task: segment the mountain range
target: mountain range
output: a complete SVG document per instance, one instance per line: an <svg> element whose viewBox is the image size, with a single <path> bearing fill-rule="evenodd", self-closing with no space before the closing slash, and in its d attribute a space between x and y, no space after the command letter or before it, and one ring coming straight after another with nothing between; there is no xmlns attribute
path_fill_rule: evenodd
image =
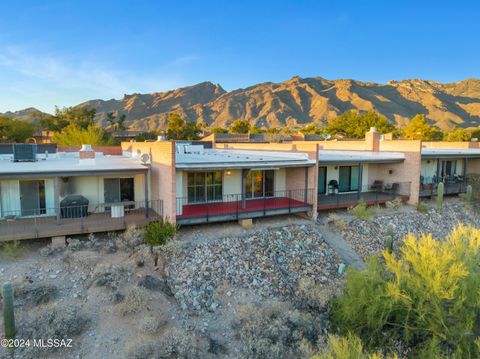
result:
<svg viewBox="0 0 480 359"><path fill-rule="evenodd" d="M286 81L278 83L269 82L257 84L246 88L227 92L218 84L206 82L165 92L126 95L121 99L102 100L98 99L80 103L77 107L95 108L97 112L97 121L99 125L106 126L106 116L109 111L117 115L126 114L126 124L133 130L154 130L165 129L169 112L176 112L188 120L206 124L210 127L226 127L237 119L246 119L253 125L260 127L296 126L311 122L322 123L348 110L356 110L363 111L374 110L388 118L393 123L400 126L405 124L416 114L424 114L430 122L442 129L448 129L455 126L468 127L476 127L480 125L480 79L469 79L452 83L442 83L420 79L393 81L383 84L364 82L349 79L329 80L320 77L304 78L296 76ZM36 109L28 109L23 111L31 114Z"/></svg>

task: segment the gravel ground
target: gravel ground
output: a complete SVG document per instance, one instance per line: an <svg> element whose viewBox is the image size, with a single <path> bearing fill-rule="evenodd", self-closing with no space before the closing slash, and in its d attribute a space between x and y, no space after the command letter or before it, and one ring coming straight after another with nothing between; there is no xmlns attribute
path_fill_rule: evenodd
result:
<svg viewBox="0 0 480 359"><path fill-rule="evenodd" d="M275 229L268 229L242 237L227 237L213 239L203 243L194 244L180 256L171 261L165 270L169 285L175 297L183 309L193 311L205 311L215 312L220 304L215 301L215 292L220 286L239 289L247 289L264 298L275 298L286 299L292 296L301 277L315 279L320 285L331 286L338 277L338 266L341 261L332 249L325 243L319 230L313 225L301 225L299 226L288 226ZM235 292L227 291L226 296L234 296Z"/></svg>
<svg viewBox="0 0 480 359"><path fill-rule="evenodd" d="M478 226L478 217L472 212L466 209L464 204L460 201L453 199L445 201L443 213L438 213L435 207L436 202L432 201L424 202L429 209L425 214L417 211L394 211L384 215L374 215L370 220L351 219L347 219L345 228L340 229L341 235L351 244L354 249L361 257L365 259L371 255L381 253L385 248L388 227L392 226L394 230L394 242L397 247L403 238L409 233L416 235L431 233L434 238L441 239L448 235L454 227L460 224L469 224Z"/></svg>

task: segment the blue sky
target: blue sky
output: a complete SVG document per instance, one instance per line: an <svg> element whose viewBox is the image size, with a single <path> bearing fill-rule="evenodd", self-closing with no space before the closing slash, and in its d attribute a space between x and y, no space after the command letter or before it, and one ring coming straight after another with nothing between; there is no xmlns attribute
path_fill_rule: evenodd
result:
<svg viewBox="0 0 480 359"><path fill-rule="evenodd" d="M120 98L126 93L163 91L204 81L220 83L227 91L265 81L283 81L297 75L304 77L319 76L330 79L347 78L384 83L390 79L422 78L451 83L469 77L480 77L480 28L478 24L480 5L474 1L260 1L101 1L62 1L44 0L40 1L5 1L0 3L0 112L33 106L50 113L56 106L71 106L90 99Z"/></svg>

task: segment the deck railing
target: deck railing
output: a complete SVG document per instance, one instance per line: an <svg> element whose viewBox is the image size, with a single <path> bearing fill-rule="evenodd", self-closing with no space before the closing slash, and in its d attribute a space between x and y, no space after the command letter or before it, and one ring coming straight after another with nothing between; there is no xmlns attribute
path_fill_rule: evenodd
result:
<svg viewBox="0 0 480 359"><path fill-rule="evenodd" d="M468 177L460 176L448 176L443 178L435 177L423 177L423 175L420 179L420 196L424 197L437 196L438 183L443 182L444 184L444 194L454 194L465 193L466 189L470 182Z"/></svg>
<svg viewBox="0 0 480 359"><path fill-rule="evenodd" d="M125 229L129 224L144 224L163 217L163 200L152 200L150 201L136 201L109 203L103 203L96 205L90 205L66 206L59 208L26 209L1 212L0 223L0 240L38 238L59 235L69 235Z"/></svg>
<svg viewBox="0 0 480 359"><path fill-rule="evenodd" d="M273 191L260 197L247 196L243 194L232 194L224 195L220 198L201 202L192 202L186 197L181 197L176 199L176 203L177 223L182 224L203 223L215 221L230 220L234 220L244 218L263 217L277 214L303 212L311 209L315 198L315 193L314 189L293 189L295 190Z"/></svg>
<svg viewBox="0 0 480 359"><path fill-rule="evenodd" d="M374 205L383 203L399 198L406 200L410 197L411 186L411 182L403 182L385 183L380 181L376 181L371 184L362 186L358 190L345 192L339 192L337 188L331 189L330 187L329 193L318 193L318 208L321 209L347 208L355 205L362 201L370 205Z"/></svg>

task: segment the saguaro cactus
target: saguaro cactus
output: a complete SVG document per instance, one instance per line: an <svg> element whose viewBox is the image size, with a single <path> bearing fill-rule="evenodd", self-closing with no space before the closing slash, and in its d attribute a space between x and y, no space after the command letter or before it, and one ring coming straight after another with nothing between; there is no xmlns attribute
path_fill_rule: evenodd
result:
<svg viewBox="0 0 480 359"><path fill-rule="evenodd" d="M442 213L443 209L443 204L444 188L444 184L445 183L441 182L438 184L437 191L437 209L439 213Z"/></svg>
<svg viewBox="0 0 480 359"><path fill-rule="evenodd" d="M471 185L469 185L466 187L466 191L465 198L467 204L470 205L472 204L473 194L473 189Z"/></svg>
<svg viewBox="0 0 480 359"><path fill-rule="evenodd" d="M14 307L14 303L13 288L11 282L6 282L3 286L3 292L2 290L3 300L3 309L4 327L5 335L7 339L13 339L15 335L15 328Z"/></svg>
<svg viewBox="0 0 480 359"><path fill-rule="evenodd" d="M394 229L392 225L389 225L387 228L386 248L386 250L390 253L394 252L393 251L393 247L394 237L393 239L394 233Z"/></svg>

